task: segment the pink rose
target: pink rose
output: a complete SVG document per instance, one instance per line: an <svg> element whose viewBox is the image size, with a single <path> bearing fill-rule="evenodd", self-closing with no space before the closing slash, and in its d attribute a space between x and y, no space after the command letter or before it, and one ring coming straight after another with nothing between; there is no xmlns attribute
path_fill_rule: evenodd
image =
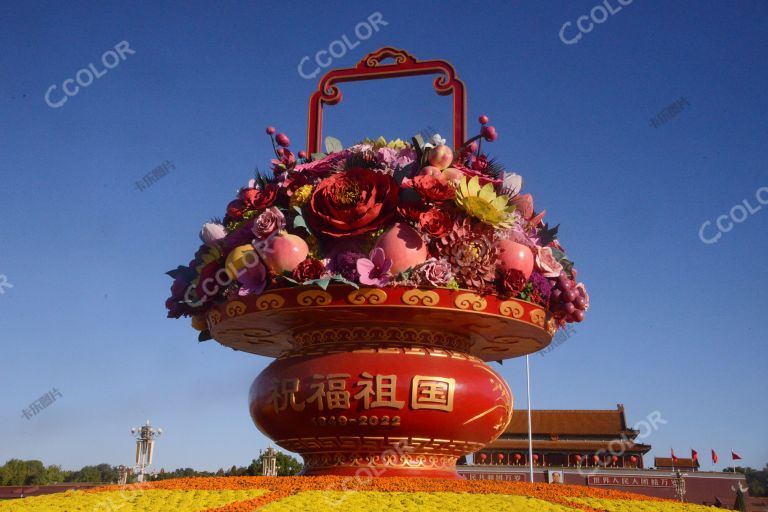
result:
<svg viewBox="0 0 768 512"><path fill-rule="evenodd" d="M431 258L414 269L414 280L418 285L438 287L446 285L453 277L450 263L445 260Z"/></svg>
<svg viewBox="0 0 768 512"><path fill-rule="evenodd" d="M535 259L536 267L545 277L552 278L558 277L563 270L562 266L555 258L550 247L539 247Z"/></svg>
<svg viewBox="0 0 768 512"><path fill-rule="evenodd" d="M252 227L252 231L257 238L261 239L265 239L275 232L284 229L286 224L284 216L277 207L270 207L258 216Z"/></svg>

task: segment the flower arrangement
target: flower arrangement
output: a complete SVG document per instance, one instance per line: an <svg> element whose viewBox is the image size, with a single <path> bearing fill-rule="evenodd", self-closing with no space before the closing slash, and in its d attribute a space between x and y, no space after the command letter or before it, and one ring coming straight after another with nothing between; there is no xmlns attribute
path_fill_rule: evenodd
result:
<svg viewBox="0 0 768 512"><path fill-rule="evenodd" d="M233 512L315 510L319 511L354 510L496 510L519 511L538 510L549 511L618 512L642 510L648 512L706 512L714 508L624 492L578 485L494 481L490 480L460 480L384 477L360 479L345 477L324 476L317 477L196 477L165 480L120 486L115 485L85 490L13 500L0 503L0 511L29 512L44 510L76 510L119 509L123 512L153 511L214 512Z"/></svg>
<svg viewBox="0 0 768 512"><path fill-rule="evenodd" d="M400 286L459 289L531 301L548 309L561 327L567 322L582 322L590 301L584 285L576 281L577 271L557 239L558 227L550 228L544 220L545 211L535 211L531 194L521 194L522 178L483 152L482 143L497 140L498 134L485 115L479 117L480 133L452 150L438 134L427 141L418 136L410 142L367 139L356 145L328 154L292 153L288 136L267 127L275 154L268 177L259 171L226 207L225 217L206 223L199 234L203 243L188 264L167 273L174 279L167 305L168 317L192 316L195 328L206 330L202 314L213 304L237 296L259 294L270 288L316 285L324 289L331 283L371 287Z"/></svg>

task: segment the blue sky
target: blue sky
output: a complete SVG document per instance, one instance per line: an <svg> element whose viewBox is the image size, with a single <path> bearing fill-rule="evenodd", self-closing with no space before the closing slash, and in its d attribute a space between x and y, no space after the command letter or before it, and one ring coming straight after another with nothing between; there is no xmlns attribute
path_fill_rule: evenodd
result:
<svg viewBox="0 0 768 512"><path fill-rule="evenodd" d="M0 7L0 267L0 313L0 462L12 457L34 458L72 468L92 463L130 464L134 453L129 428L149 419L166 430L155 452L157 466L208 469L247 464L268 442L252 425L246 406L248 385L269 360L232 351L213 342L199 344L187 321L165 320L164 302L171 282L163 272L192 258L200 225L222 211L256 166L267 168L272 150L263 128L271 124L290 135L297 149L306 137L306 103L317 82L300 77L297 65L344 35L355 43L355 26L378 11L387 24L331 64L346 68L382 45L405 48L418 57L450 59L467 85L470 129L479 113L487 114L501 135L489 151L520 175L551 223L561 223L561 237L592 297L590 313L569 340L544 356L531 356L534 408L609 409L623 402L633 424L657 410L667 422L643 441L655 446L651 456L715 448L724 461L733 448L754 468L768 463L766 337L761 324L766 312L768 205L761 206L755 194L768 184L767 3L634 0L569 46L557 35L567 21L566 38L577 37L576 21L599 2L579 0L558 2L343 2L320 5L312 2L3 3ZM349 145L365 136L408 137L430 125L447 134L450 121L450 99L435 95L428 77L343 86L344 101L327 109L326 131ZM59 102L63 82L92 63L103 72L102 55L124 40L134 52L55 109L43 97L52 84ZM716 219L747 199L754 212L712 244L702 243L698 229L709 220L706 237L717 236ZM524 359L515 359L499 369L525 407ZM54 387L62 393L56 402L29 420L21 410ZM134 183L166 160L176 169L141 192ZM649 120L681 97L689 102L677 116L655 129Z"/></svg>

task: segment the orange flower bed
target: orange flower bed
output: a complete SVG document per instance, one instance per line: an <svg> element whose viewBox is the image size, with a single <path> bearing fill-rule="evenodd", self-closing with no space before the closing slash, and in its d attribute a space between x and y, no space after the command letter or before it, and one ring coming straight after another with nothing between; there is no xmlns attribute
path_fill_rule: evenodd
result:
<svg viewBox="0 0 768 512"><path fill-rule="evenodd" d="M246 500L235 502L209 510L208 512L251 512L263 506L304 491L323 491L338 492L349 491L456 493L507 495L525 496L588 512L601 512L604 508L596 509L583 502L572 501L571 498L589 498L598 500L672 502L668 500L623 492L581 486L534 483L406 478L376 478L360 479L328 476L324 477L246 477L184 478L124 486L107 486L84 491L89 493L119 490L232 490L265 489L269 493Z"/></svg>

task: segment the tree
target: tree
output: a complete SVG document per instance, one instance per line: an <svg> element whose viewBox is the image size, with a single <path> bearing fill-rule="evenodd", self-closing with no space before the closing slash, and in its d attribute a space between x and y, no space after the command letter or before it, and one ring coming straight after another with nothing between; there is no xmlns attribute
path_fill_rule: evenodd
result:
<svg viewBox="0 0 768 512"><path fill-rule="evenodd" d="M749 488L749 494L752 496L761 497L768 496L768 464L761 470L757 470L750 467L735 467L736 472L744 474ZM733 468L727 468L722 471L725 472L734 472Z"/></svg>
<svg viewBox="0 0 768 512"><path fill-rule="evenodd" d="M63 483L68 472L62 470L61 466L55 465L48 465L45 470L46 476L46 483L53 484L59 483Z"/></svg>
<svg viewBox="0 0 768 512"><path fill-rule="evenodd" d="M303 464L293 457L282 452L278 452L277 456L278 476L290 476L298 474L303 468Z"/></svg>
<svg viewBox="0 0 768 512"><path fill-rule="evenodd" d="M41 485L47 483L46 472L45 468L42 462L37 460L30 460L26 461L18 459L12 459L6 462L4 466L0 467L0 485L14 485L18 486L25 485Z"/></svg>

